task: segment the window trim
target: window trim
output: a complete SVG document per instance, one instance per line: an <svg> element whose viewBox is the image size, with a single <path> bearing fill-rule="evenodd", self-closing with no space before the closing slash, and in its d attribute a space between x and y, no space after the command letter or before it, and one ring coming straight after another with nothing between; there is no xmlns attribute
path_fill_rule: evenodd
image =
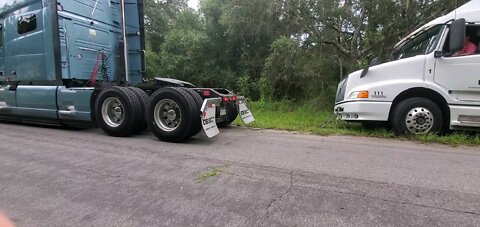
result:
<svg viewBox="0 0 480 227"><path fill-rule="evenodd" d="M438 25L432 26L432 27L419 33L412 37L402 45L397 47L393 53L392 56L392 60L395 61L409 58L421 55L426 55L430 54L439 48L439 47L442 42L442 38L443 34L446 29L446 28L445 24L440 24ZM427 48L431 45L428 45L426 49L425 50L426 52L422 54L416 54L418 55L403 58L399 57L402 52L401 50L423 35L428 33L435 29L439 29L438 33L434 36L437 36L437 39L434 45L431 48ZM431 38L434 37L433 35Z"/></svg>

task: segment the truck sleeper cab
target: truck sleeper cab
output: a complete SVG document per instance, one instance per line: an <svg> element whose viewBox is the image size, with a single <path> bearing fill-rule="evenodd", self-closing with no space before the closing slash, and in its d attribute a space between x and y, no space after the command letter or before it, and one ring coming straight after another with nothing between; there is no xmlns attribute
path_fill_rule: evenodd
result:
<svg viewBox="0 0 480 227"><path fill-rule="evenodd" d="M389 123L396 132L402 134L418 134L435 133L447 129L474 129L480 127L480 76L478 72L480 68L480 11L480 0L473 0L448 15L438 18L418 29L397 44L391 61L380 65L375 61L366 69L352 73L338 87L334 112L339 119L367 124L377 122ZM466 45L474 45L477 50L469 54L461 53Z"/></svg>
<svg viewBox="0 0 480 227"><path fill-rule="evenodd" d="M234 113L238 105L225 106L226 97L229 103L237 104L237 100L244 100L244 97L237 97L232 93L221 94L217 92L211 97L202 97L202 91L207 89L198 89L186 82L159 78L145 83L145 49L143 0L19 0L15 1L3 1L0 6L0 119L5 120L82 127L97 125L110 136L127 136L140 132L149 127L158 138L165 141L180 142L193 136L203 129L212 137L218 134L217 121L204 121L209 118L224 120L227 112Z"/></svg>

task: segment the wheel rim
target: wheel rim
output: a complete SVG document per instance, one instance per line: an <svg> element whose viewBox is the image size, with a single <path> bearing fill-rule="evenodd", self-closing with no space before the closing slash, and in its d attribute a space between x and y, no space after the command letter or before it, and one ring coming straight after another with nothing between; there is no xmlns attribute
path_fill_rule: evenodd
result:
<svg viewBox="0 0 480 227"><path fill-rule="evenodd" d="M172 100L168 99L164 99L157 103L154 110L154 118L155 122L159 128L160 127L163 131L171 132L177 129L178 127L181 123L181 112L179 107L177 103Z"/></svg>
<svg viewBox="0 0 480 227"><path fill-rule="evenodd" d="M124 106L121 101L117 98L113 97L109 97L103 102L102 107L102 116L105 123L109 126L115 128L115 127L119 127L123 122L125 118L125 115Z"/></svg>
<svg viewBox="0 0 480 227"><path fill-rule="evenodd" d="M408 112L405 122L408 130L412 133L415 134L425 134L431 132L432 129L434 124L434 117L430 110L426 108L422 107L416 107L418 108L414 108Z"/></svg>

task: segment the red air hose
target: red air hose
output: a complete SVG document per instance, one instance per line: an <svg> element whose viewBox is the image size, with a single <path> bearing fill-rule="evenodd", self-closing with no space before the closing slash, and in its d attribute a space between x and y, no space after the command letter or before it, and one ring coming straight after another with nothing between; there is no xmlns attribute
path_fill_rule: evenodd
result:
<svg viewBox="0 0 480 227"><path fill-rule="evenodd" d="M95 65L92 72L91 77L90 84L95 87L97 80L99 68L100 63L104 60L103 59L104 54L101 52L98 53L96 63Z"/></svg>

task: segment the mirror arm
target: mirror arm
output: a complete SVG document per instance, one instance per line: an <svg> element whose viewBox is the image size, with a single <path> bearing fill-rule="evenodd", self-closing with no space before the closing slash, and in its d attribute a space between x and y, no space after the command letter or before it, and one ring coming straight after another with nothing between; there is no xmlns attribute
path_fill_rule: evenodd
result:
<svg viewBox="0 0 480 227"><path fill-rule="evenodd" d="M453 54L448 53L450 52L442 51L435 51L434 54L434 58L449 57Z"/></svg>

